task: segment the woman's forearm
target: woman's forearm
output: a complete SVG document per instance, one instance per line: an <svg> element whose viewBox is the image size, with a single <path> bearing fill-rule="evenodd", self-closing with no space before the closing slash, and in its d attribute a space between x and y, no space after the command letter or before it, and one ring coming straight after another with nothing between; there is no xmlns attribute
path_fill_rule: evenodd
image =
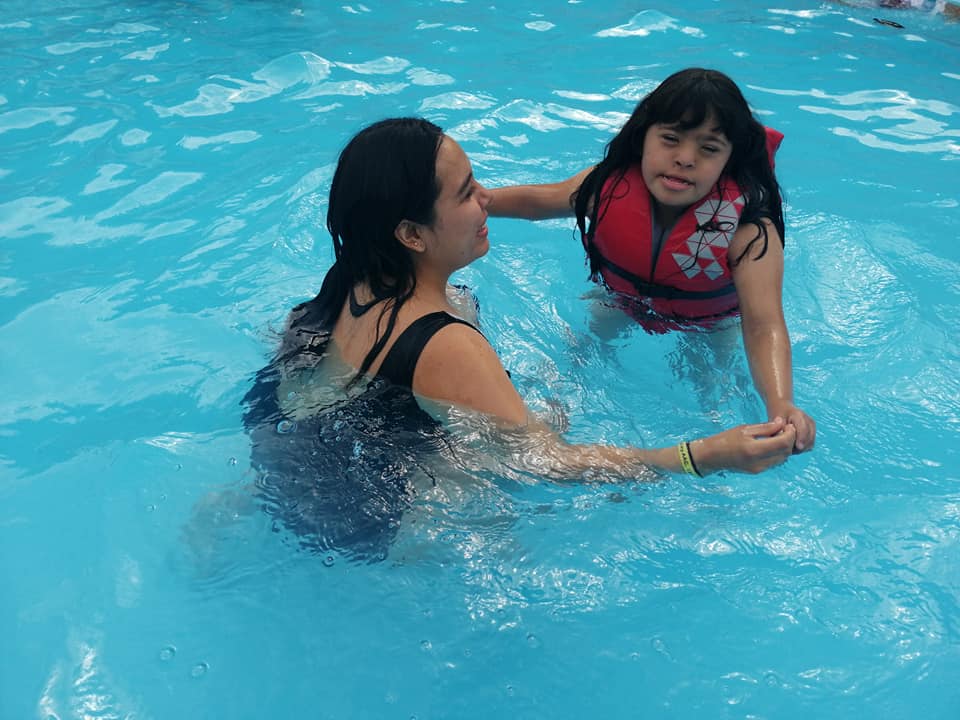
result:
<svg viewBox="0 0 960 720"><path fill-rule="evenodd" d="M538 444L553 461L553 472L577 481L598 471L618 479L634 479L655 480L659 477L650 471L663 471L701 477L723 469L756 474L784 461L791 455L797 430L782 419L751 425L742 425L705 438L679 442L672 446L650 449L630 448L599 445L570 445L554 434L556 443L551 450L549 441ZM540 458L546 457L538 452Z"/></svg>
<svg viewBox="0 0 960 720"><path fill-rule="evenodd" d="M538 220L573 216L573 198L586 176L592 168L588 168L561 182L545 184L508 186L490 190L491 200L487 208L489 215L497 217L510 217L531 220Z"/></svg>
<svg viewBox="0 0 960 720"><path fill-rule="evenodd" d="M498 188L490 190L492 198L487 208L489 215L497 217L510 217L531 220L540 220L568 216L572 214L572 207L562 197L561 183L554 185L527 185Z"/></svg>

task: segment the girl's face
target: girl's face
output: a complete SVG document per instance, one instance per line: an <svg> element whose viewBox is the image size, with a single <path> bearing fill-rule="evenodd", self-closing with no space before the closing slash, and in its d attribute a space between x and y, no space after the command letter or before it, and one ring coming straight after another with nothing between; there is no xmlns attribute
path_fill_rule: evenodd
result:
<svg viewBox="0 0 960 720"><path fill-rule="evenodd" d="M485 254L489 249L486 208L491 197L488 191L474 179L470 162L461 147L450 136L444 136L438 151L436 164L440 193L435 203L435 221L429 226L424 226L422 232L427 251L446 270L451 272L464 266Z"/></svg>
<svg viewBox="0 0 960 720"><path fill-rule="evenodd" d="M658 218L661 222L670 222L676 219L686 208L700 200L712 190L723 171L732 153L732 145L717 125L715 118L709 116L702 124L689 130L682 130L676 125L654 124L647 130L644 140L641 171L645 183L655 201Z"/></svg>

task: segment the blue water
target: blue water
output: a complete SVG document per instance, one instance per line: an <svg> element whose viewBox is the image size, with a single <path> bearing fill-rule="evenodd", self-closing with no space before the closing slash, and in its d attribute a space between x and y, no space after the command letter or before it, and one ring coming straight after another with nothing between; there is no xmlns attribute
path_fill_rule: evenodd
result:
<svg viewBox="0 0 960 720"><path fill-rule="evenodd" d="M579 718L957 718L960 714L960 452L960 246L957 241L960 145L960 26L936 17L823 3L598 3L369 2L5 0L0 18L0 718ZM796 401L820 423L816 450L762 476L727 475L620 486L553 485L521 474L457 471L420 497L388 561L366 566L308 552L235 501L251 480L239 404L290 306L314 294L332 255L322 223L335 154L358 127L387 115L424 114L460 140L486 185L560 179L592 163L638 99L670 73L691 64L718 67L735 77L764 121L787 134L777 165L787 202L785 309L794 344ZM738 341L631 330L602 334L591 318L597 302L569 222L490 221L492 253L459 275L480 299L485 330L531 405L568 428L571 439L655 445L763 418ZM897 19L903 30L874 23L876 16Z"/></svg>

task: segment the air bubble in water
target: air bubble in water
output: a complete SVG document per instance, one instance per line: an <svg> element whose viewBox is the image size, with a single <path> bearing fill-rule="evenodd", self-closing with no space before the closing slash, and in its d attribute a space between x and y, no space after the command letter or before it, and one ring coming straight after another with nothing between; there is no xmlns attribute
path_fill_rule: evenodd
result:
<svg viewBox="0 0 960 720"><path fill-rule="evenodd" d="M160 650L159 654L159 658L164 661L172 660L175 656L176 652L176 648L173 646L166 646Z"/></svg>
<svg viewBox="0 0 960 720"><path fill-rule="evenodd" d="M204 662L200 662L193 666L190 673L193 678L199 678L204 676L207 672L209 668L208 663Z"/></svg>
<svg viewBox="0 0 960 720"><path fill-rule="evenodd" d="M282 420L278 422L276 428L278 433L282 434L286 434L292 431L295 427L295 423L289 420Z"/></svg>

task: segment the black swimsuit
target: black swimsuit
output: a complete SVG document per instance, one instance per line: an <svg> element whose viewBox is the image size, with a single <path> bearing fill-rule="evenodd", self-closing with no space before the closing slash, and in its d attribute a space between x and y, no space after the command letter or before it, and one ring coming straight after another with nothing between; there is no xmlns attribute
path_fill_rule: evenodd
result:
<svg viewBox="0 0 960 720"><path fill-rule="evenodd" d="M320 552L337 550L354 560L372 562L384 559L400 525L401 516L412 500L411 476L418 467L429 475L421 460L447 445L441 425L420 407L412 391L413 374L423 349L436 332L453 323L474 326L441 310L418 318L394 342L377 373L359 394L335 402L305 419L293 420L282 411L277 394L281 373L275 361L262 370L244 400L248 408L243 419L252 439L252 463L258 471L257 490L266 511L283 527L293 532L301 546ZM304 345L300 352L323 356L330 333L321 333L319 342Z"/></svg>
<svg viewBox="0 0 960 720"><path fill-rule="evenodd" d="M452 324L462 324L475 329L473 325L441 310L418 318L396 339L376 375L387 380L396 386L412 389L413 377L416 365L424 347L436 332Z"/></svg>

